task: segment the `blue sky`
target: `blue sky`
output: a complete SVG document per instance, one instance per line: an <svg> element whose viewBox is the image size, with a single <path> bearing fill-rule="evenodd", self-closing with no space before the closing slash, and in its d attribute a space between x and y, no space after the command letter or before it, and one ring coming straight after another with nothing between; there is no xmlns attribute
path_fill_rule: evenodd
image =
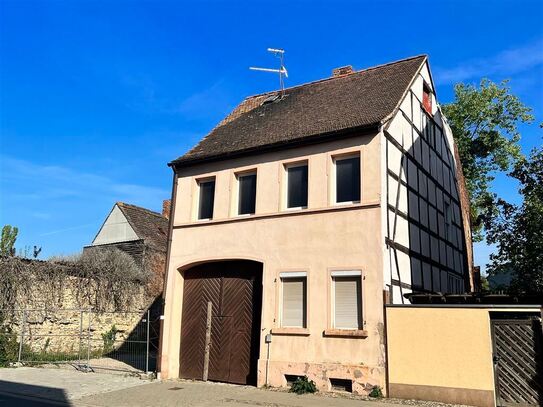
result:
<svg viewBox="0 0 543 407"><path fill-rule="evenodd" d="M249 65L272 66L277 62L265 51L267 47L285 47L289 86L329 76L333 67L351 64L358 69L422 53L429 54L440 103L451 101L453 84L460 81L477 83L483 76L498 81L509 77L512 90L534 109L538 124L543 120L543 1L419 1L261 2L73 1L1 1L0 13L0 224L18 225L20 232L17 247L37 244L43 246L42 257L76 252L91 241L114 202L124 201L159 210L163 199L169 198L172 176L166 163L182 154L202 137L245 96L277 88L275 75L248 71ZM543 141L536 125L523 128L522 146L525 152ZM511 199L516 199L514 184L500 176L495 189ZM491 249L482 244L476 246L476 259L482 264Z"/></svg>

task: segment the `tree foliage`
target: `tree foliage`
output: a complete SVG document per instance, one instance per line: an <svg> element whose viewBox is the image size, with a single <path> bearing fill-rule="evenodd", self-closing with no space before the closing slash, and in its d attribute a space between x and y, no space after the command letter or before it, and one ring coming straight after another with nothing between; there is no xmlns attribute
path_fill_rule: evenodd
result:
<svg viewBox="0 0 543 407"><path fill-rule="evenodd" d="M498 84L484 78L478 87L473 85L459 84L455 86L455 101L442 107L452 129L459 152L471 204L471 222L474 241L481 240L483 228L489 219L497 215L497 210L491 188L491 184L497 171L510 171L522 157L519 142L520 136L518 124L532 122L531 108L524 105L519 98L511 93L506 80Z"/></svg>
<svg viewBox="0 0 543 407"><path fill-rule="evenodd" d="M488 217L485 227L487 231L487 241L498 245L498 252L490 256L491 262L488 269L490 274L509 273L512 275L511 291L521 293L543 293L543 146L532 151L529 158L524 158L518 161L513 170L509 175L519 181L520 185L519 191L523 198L522 205L512 205L498 198L499 216Z"/></svg>
<svg viewBox="0 0 543 407"><path fill-rule="evenodd" d="M14 246L17 238L18 232L18 228L10 225L3 225L0 241L0 256L15 256L15 248Z"/></svg>

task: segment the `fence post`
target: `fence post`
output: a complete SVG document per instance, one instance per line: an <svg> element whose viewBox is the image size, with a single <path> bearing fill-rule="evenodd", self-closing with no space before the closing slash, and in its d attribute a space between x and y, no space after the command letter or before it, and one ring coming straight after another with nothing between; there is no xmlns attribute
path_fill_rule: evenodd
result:
<svg viewBox="0 0 543 407"><path fill-rule="evenodd" d="M212 302L208 300L207 308L206 329L205 344L204 351L204 355L203 378L203 382L208 380L209 359L210 351L211 337L212 315Z"/></svg>
<svg viewBox="0 0 543 407"><path fill-rule="evenodd" d="M146 366L145 370L147 374L149 371L149 361L150 335L150 310L147 310L147 326L146 345Z"/></svg>
<svg viewBox="0 0 543 407"><path fill-rule="evenodd" d="M92 308L89 308L88 313L88 320L87 339L87 373L90 369L90 356L91 336L91 314Z"/></svg>
<svg viewBox="0 0 543 407"><path fill-rule="evenodd" d="M82 349L82 345L83 325L83 311L81 308L80 313L80 321L79 340L79 344L78 361L78 365L80 369L81 367L81 363Z"/></svg>
<svg viewBox="0 0 543 407"><path fill-rule="evenodd" d="M22 357L23 345L24 335L24 331L26 323L26 309L23 309L23 313L21 326L20 333L20 340L18 354L18 363L21 363Z"/></svg>

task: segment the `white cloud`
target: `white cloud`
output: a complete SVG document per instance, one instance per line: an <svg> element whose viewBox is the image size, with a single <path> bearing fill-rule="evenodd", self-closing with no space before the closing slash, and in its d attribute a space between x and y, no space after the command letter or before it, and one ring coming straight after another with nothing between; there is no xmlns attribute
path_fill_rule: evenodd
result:
<svg viewBox="0 0 543 407"><path fill-rule="evenodd" d="M55 234L64 233L70 231L87 228L94 227L96 227L96 225L91 223L89 224L79 225L77 226L61 229L51 231L39 234L40 237L55 235Z"/></svg>
<svg viewBox="0 0 543 407"><path fill-rule="evenodd" d="M1 165L0 178L3 192L10 195L11 200L30 201L35 201L37 205L33 213L38 218L42 212L38 204L57 200L76 199L111 201L121 200L145 206L157 207L162 199L169 197L170 191L162 188L130 183L120 182L110 177L89 173L66 167L53 165L41 165L28 161L0 155Z"/></svg>
<svg viewBox="0 0 543 407"><path fill-rule="evenodd" d="M179 103L172 109L172 113L182 114L193 119L209 118L218 119L227 114L232 106L231 94L225 88L225 83L224 79L220 79L208 87L189 96Z"/></svg>
<svg viewBox="0 0 543 407"><path fill-rule="evenodd" d="M51 215L50 213L35 211L33 212L31 212L30 215L31 216L38 219L42 220L46 220L51 219Z"/></svg>
<svg viewBox="0 0 543 407"><path fill-rule="evenodd" d="M503 51L492 57L475 59L466 61L460 65L452 68L448 68L436 67L435 71L436 84L449 84L464 81L469 79L486 77L492 75L500 75L507 76L528 70L543 64L543 38L538 41L516 48Z"/></svg>

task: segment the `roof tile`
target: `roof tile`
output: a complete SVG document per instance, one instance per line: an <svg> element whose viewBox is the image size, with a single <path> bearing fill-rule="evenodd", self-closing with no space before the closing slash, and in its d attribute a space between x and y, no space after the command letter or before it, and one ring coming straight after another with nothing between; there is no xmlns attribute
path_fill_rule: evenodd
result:
<svg viewBox="0 0 543 407"><path fill-rule="evenodd" d="M167 251L167 243L169 223L168 219L159 213L137 206L121 202L116 202L117 205L123 213L139 238L143 239L145 243L157 250L163 251Z"/></svg>
<svg viewBox="0 0 543 407"><path fill-rule="evenodd" d="M171 165L181 164L254 150L285 143L286 144L313 136L366 126L375 125L392 113L400 102L408 87L426 59L425 54L395 62L359 71L338 77L333 77L286 89L284 98L269 103L261 104L268 96L279 91L248 97L239 105L215 128L194 147L183 156L173 161Z"/></svg>

